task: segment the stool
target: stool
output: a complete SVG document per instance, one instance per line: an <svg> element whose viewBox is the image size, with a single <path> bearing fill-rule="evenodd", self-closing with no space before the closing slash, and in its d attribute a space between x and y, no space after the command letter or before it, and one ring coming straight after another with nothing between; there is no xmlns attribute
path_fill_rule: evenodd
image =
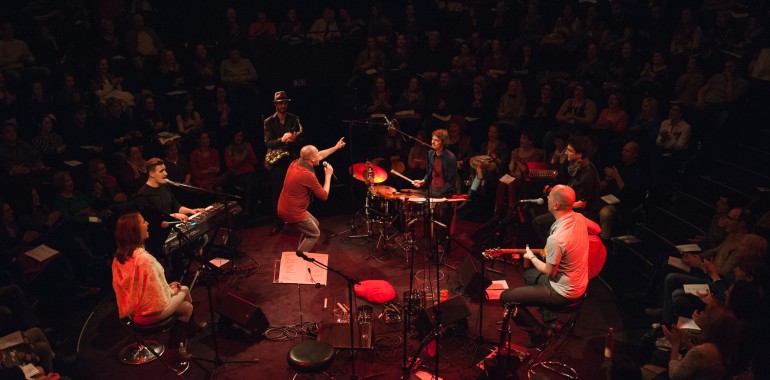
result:
<svg viewBox="0 0 770 380"><path fill-rule="evenodd" d="M300 374L313 374L322 373L329 378L333 379L330 375L325 372L331 365L334 353L334 348L327 343L316 341L306 341L294 345L287 354L287 360L289 365L296 373L293 380Z"/></svg>
<svg viewBox="0 0 770 380"><path fill-rule="evenodd" d="M129 345L120 350L119 357L120 361L127 364L135 365L139 365L151 362L159 358L168 369L178 375L186 371L189 367L189 363L182 363L176 366L160 358L165 352L165 345L157 341L144 339L144 335L158 334L170 328L176 321L176 316L173 315L165 319L152 324L140 324L135 322L129 318L121 318L121 322L130 329L136 342Z"/></svg>
<svg viewBox="0 0 770 380"><path fill-rule="evenodd" d="M584 303L588 296L587 292L578 299L571 303L559 306L549 307L552 312L559 314L568 314L567 320L562 328L555 332L538 348L539 353L532 358L527 371L528 379L531 379L537 369L542 368L550 371L567 378L572 379L579 379L579 374L571 365L555 360L543 360L544 353L550 349L554 351L561 347L573 334L575 325L579 318Z"/></svg>

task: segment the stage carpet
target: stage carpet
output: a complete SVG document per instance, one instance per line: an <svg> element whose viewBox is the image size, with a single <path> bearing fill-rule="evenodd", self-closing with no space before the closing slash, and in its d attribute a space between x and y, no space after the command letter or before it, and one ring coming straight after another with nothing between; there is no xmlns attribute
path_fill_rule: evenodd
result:
<svg viewBox="0 0 770 380"><path fill-rule="evenodd" d="M224 275L202 274L193 289L196 319L211 321L207 291L210 287L215 305L232 294L257 305L271 325L267 335L251 333L237 324L226 321L219 323L216 342L210 330L200 333L190 341L189 350L199 358L215 359L215 342L221 360L239 360L258 359L258 363L239 363L216 366L216 379L290 379L295 375L287 363L287 353L293 345L315 335L314 324L334 322L333 307L337 302L347 303L346 280L329 271L327 286L321 286L273 283L275 263L284 251L294 251L300 236L290 228L273 237L268 237L269 225L238 231L240 254L230 255L237 269ZM108 297L95 308L83 327L78 345L78 362L84 379L171 379L176 377L158 361L139 366L125 365L118 361L118 351L132 341L132 334L119 322L114 297ZM409 264L400 247L388 252L374 252L375 239L346 238L346 234L329 238L331 234L345 230L351 220L348 216L321 217L322 237L313 252L328 254L330 266L358 280L385 279L396 288L398 302L409 287ZM604 378L603 353L608 326L622 332L622 319L612 293L598 277L589 284L589 296L575 330L575 336L562 346L556 356L574 366L585 380ZM461 301L471 310L466 325L462 321L446 328L440 341L439 360L439 376L444 379L476 379L481 372L476 366L496 345L482 342L477 353L479 304L460 294ZM374 305L374 350L360 351L355 362L357 378L397 379L401 377L403 359L402 324L387 324L376 318L383 310L382 305ZM444 277L439 286L453 297L463 288L457 270L473 248L469 236L479 225L461 221L457 225L449 256L440 270ZM483 338L491 342L498 342L503 310L498 301L486 301L483 310ZM351 378L351 356L349 350L338 350L329 373L337 379ZM424 351L416 352L421 341L416 335L409 334L407 356L419 355L424 370L433 374L436 362ZM504 277L488 273L491 280L504 278L512 288L523 283L520 266L498 264L494 268L505 273ZM430 270L430 283L435 284L435 264L428 261L425 247L420 243L414 258L414 271ZM194 361L183 378L192 379L209 378L215 365L204 361ZM523 346L527 336L513 325L513 343ZM414 285L421 288L425 280L418 272ZM354 306L370 305L365 299L356 297ZM526 378L526 367L518 370L518 378ZM213 319L220 320L220 310L217 305ZM164 334L156 338L165 342ZM325 299L328 307L323 309Z"/></svg>

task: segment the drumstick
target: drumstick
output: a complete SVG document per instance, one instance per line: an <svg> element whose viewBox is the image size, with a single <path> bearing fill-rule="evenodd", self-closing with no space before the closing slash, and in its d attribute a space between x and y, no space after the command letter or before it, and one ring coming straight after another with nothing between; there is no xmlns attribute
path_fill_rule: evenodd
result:
<svg viewBox="0 0 770 380"><path fill-rule="evenodd" d="M391 169L390 172L391 173L405 180L410 182L410 183L415 181L405 176L398 172Z"/></svg>

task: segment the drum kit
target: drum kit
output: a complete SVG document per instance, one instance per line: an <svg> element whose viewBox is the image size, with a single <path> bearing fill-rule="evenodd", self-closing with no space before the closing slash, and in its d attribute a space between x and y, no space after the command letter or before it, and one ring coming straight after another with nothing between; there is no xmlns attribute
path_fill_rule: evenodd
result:
<svg viewBox="0 0 770 380"><path fill-rule="evenodd" d="M369 162L351 164L350 172L353 177L367 185L367 193L362 216L367 227L366 235L352 236L348 237L378 237L374 251L398 248L405 252L411 249L414 242L416 222L424 219L428 207L439 203L450 202L464 202L466 198L434 198L428 197L426 192L414 189L398 189L381 184L388 179L388 174L384 169Z"/></svg>

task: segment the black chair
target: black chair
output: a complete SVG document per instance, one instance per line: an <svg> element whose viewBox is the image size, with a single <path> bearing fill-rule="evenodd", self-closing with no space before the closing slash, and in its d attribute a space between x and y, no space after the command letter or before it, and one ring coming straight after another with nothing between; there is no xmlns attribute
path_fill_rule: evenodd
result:
<svg viewBox="0 0 770 380"><path fill-rule="evenodd" d="M548 307L551 311L558 314L567 315L566 321L562 327L549 336L547 340L537 348L539 352L530 359L527 373L529 379L531 379L537 370L541 368L570 379L579 379L579 373L569 364L553 359L544 359L545 353L549 351L555 352L573 336L575 326L580 316L582 308L588 296L588 291L584 295L572 303L556 307Z"/></svg>
<svg viewBox="0 0 770 380"><path fill-rule="evenodd" d="M329 374L325 372L331 365L334 354L334 348L326 342L312 341L304 341L293 346L288 353L287 360L290 367L296 372L293 380L300 374L308 374L313 376L319 373L326 375L330 379L334 379Z"/></svg>
<svg viewBox="0 0 770 380"><path fill-rule="evenodd" d="M130 344L122 349L119 354L119 358L121 362L132 365L139 365L151 362L159 358L168 369L178 376L185 372L190 367L188 362L173 365L161 357L165 352L166 348L164 344L158 341L145 339L145 336L157 334L161 333L169 329L176 321L176 315L171 316L154 324L140 324L133 321L129 318L121 318L121 322L128 327L134 336L135 342Z"/></svg>

